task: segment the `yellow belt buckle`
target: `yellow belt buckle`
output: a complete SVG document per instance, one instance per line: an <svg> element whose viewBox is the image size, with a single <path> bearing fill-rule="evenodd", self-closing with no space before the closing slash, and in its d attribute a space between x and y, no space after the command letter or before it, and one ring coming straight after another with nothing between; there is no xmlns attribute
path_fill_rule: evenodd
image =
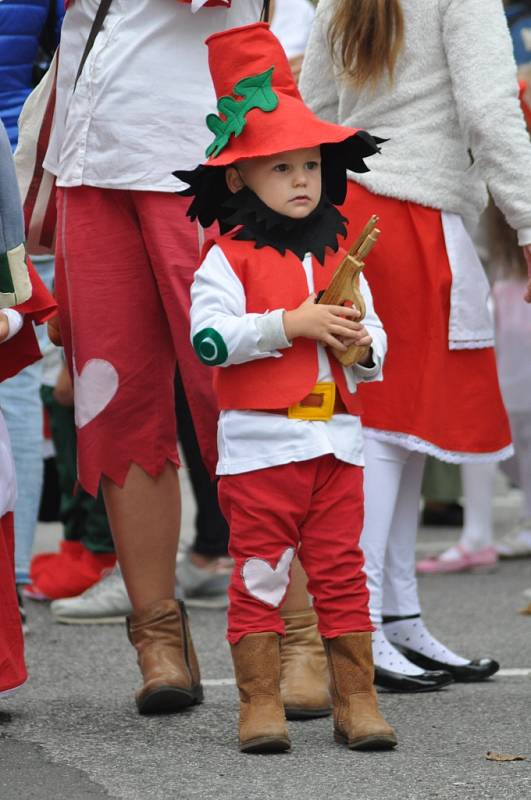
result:
<svg viewBox="0 0 531 800"><path fill-rule="evenodd" d="M333 382L317 383L310 394L321 394L323 399L320 407L303 406L299 403L294 404L288 408L288 418L295 419L327 421L332 418L334 411L336 391L336 384Z"/></svg>

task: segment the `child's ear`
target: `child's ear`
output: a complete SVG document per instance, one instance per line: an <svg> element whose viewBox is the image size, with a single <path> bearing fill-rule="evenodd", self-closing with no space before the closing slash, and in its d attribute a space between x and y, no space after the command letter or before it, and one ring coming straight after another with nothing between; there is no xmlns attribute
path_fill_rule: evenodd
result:
<svg viewBox="0 0 531 800"><path fill-rule="evenodd" d="M233 166L229 166L226 170L225 175L227 185L229 189L233 194L239 191L244 187L244 183L237 169Z"/></svg>

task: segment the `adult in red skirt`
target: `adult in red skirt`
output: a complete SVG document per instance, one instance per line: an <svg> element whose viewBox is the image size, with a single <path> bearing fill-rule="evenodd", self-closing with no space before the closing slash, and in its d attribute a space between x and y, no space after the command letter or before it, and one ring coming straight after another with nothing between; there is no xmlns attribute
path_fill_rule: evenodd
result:
<svg viewBox="0 0 531 800"><path fill-rule="evenodd" d="M10 144L4 126L0 121L0 382L4 381L41 357L32 322L43 322L55 313L56 307L54 300L31 265L26 259L23 241L23 219ZM16 476L7 429L0 408L0 698L23 684L27 677L24 656L23 636L15 584L13 511L16 499Z"/></svg>
<svg viewBox="0 0 531 800"><path fill-rule="evenodd" d="M519 104L516 71L501 0L321 0L300 83L307 104L322 117L347 125L351 118L377 136L389 138L368 174L352 176L344 208L352 236L372 213L379 215L382 237L366 263L376 306L390 340L383 384L362 387L366 433L366 519L362 539L371 598L371 614L378 629L372 638L377 684L400 691L424 691L441 686L441 669L458 681L482 680L495 673L499 665L491 659L471 660L455 653L432 636L422 620L415 575L415 546L421 481L426 453L451 463L501 461L512 453L509 425L500 395L494 358L492 324L486 305L488 285L469 235L487 201L487 188L515 231L531 265L531 147ZM525 299L531 301L531 279Z"/></svg>
<svg viewBox="0 0 531 800"><path fill-rule="evenodd" d="M79 481L94 496L101 482L119 562L133 610L128 622L129 639L136 649L143 683L136 696L139 713L179 711L202 700L200 677L183 602L175 599L175 564L180 518L177 441L174 405L174 376L177 363L205 464L213 469L217 459L216 438L217 406L208 369L198 362L189 340L190 287L205 235L213 235L185 217L189 201L175 193L184 186L171 172L196 166L211 140L204 118L217 105L208 70L205 39L216 31L256 22L269 5L263 0L132 0L118 3L70 0L62 27L54 123L43 167L56 176L57 198L56 290L60 309L62 338L74 385ZM284 662L293 679L285 682L284 701L299 713L330 713L325 658L301 574L298 594L286 610L294 649ZM102 29L93 37L97 6L108 11ZM95 40L77 80L85 42ZM300 665L304 663L304 693L292 691L300 684ZM308 646L320 662L306 656Z"/></svg>

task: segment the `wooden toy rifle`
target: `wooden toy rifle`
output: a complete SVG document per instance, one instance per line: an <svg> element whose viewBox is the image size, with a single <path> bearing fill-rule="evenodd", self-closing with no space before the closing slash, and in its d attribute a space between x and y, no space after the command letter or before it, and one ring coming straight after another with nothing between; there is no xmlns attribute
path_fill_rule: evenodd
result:
<svg viewBox="0 0 531 800"><path fill-rule="evenodd" d="M336 270L327 289L320 293L316 302L329 305L352 306L360 310L360 316L357 321L361 321L366 313L366 307L359 287L360 281L360 274L365 265L364 260L376 243L381 231L376 226L378 222L378 217L373 215ZM351 366L364 358L368 352L368 348L353 344L345 351L331 348L338 361L344 366Z"/></svg>

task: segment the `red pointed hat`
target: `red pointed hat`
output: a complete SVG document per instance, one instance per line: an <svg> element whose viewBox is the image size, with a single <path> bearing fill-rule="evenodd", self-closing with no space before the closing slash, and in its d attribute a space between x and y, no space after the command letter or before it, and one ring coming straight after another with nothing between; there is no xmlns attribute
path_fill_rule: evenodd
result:
<svg viewBox="0 0 531 800"><path fill-rule="evenodd" d="M256 23L213 34L206 41L209 52L209 67L218 99L218 114L208 114L207 125L215 137L206 152L208 166L219 167L228 165L240 159L271 155L280 152L342 142L357 134L360 130L325 122L314 115L304 103L296 85L285 53L279 41L266 23Z"/></svg>
<svg viewBox="0 0 531 800"><path fill-rule="evenodd" d="M328 123L316 117L304 103L295 83L287 58L280 43L264 22L218 32L207 39L210 69L218 100L218 114L208 114L206 122L214 137L206 152L207 161L192 170L176 170L173 174L190 187L178 193L193 198L187 212L189 217L207 227L217 220L222 231L228 229L226 220L233 214L225 205L231 194L225 179L225 168L241 159L265 156L297 149L320 146L324 194L333 205L341 205L345 200L347 185L347 170L360 173L369 171L364 159L379 152L379 145L384 141L362 130Z"/></svg>

